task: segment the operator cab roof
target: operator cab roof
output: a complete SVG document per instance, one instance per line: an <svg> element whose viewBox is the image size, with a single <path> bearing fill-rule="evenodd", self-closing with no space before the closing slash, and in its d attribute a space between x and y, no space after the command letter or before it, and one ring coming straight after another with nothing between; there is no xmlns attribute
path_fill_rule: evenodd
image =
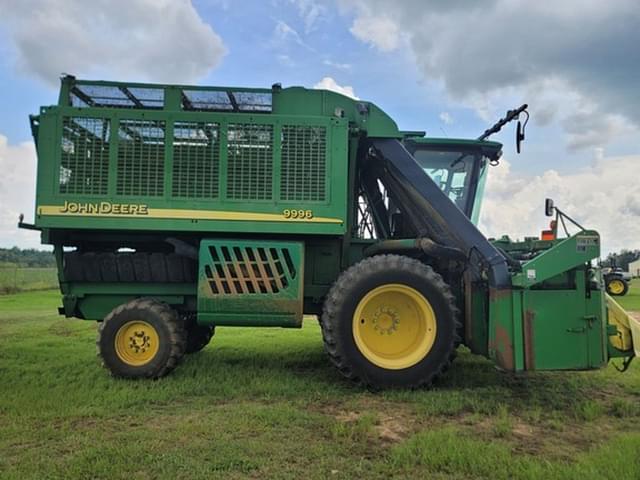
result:
<svg viewBox="0 0 640 480"><path fill-rule="evenodd" d="M420 136L414 136L415 133L419 134L423 132L407 132L409 134L404 138L404 143L407 147L409 151L414 151L420 148L456 150L479 150L485 156L491 160L498 160L502 154L502 144L498 142L486 140L451 138L428 137Z"/></svg>

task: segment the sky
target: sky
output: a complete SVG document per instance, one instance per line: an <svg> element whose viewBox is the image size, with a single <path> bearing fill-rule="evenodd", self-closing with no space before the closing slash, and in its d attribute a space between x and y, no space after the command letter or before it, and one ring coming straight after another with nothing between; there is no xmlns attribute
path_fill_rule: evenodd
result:
<svg viewBox="0 0 640 480"><path fill-rule="evenodd" d="M425 130L434 137L476 137L508 110L528 102L531 114L522 155L515 154L513 124L493 138L504 143L504 156L499 166L491 168L479 227L488 237L508 234L513 238L539 234L549 221L543 214L544 197L552 197L557 205L585 226L601 232L604 252L640 248L640 43L640 3L636 0L565 0L561 2L513 0L325 0L125 0L0 0L0 242L0 246L39 247L38 233L16 229L18 215L24 212L26 221L33 221L36 159L27 118L42 106L56 104L60 75L67 72L80 78L210 85L270 87L273 83L330 89L376 103L405 130Z"/></svg>

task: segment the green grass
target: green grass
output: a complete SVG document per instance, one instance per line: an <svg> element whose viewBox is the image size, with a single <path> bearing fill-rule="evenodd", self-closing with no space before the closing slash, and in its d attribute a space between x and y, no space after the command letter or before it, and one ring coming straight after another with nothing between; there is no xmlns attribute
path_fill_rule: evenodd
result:
<svg viewBox="0 0 640 480"><path fill-rule="evenodd" d="M624 296L618 297L614 297L624 308L629 310L640 311L640 278L634 279L630 282L630 287L628 293Z"/></svg>
<svg viewBox="0 0 640 480"><path fill-rule="evenodd" d="M21 291L50 289L57 287L57 272L55 268L29 268L0 266L0 294L13 293Z"/></svg>
<svg viewBox="0 0 640 480"><path fill-rule="evenodd" d="M345 383L324 358L318 324L307 320L302 330L219 328L211 345L199 354L189 356L171 376L158 381L126 381L113 379L99 366L95 354L95 323L58 318L59 295L55 291L22 293L0 297L0 478L193 479L201 478L382 479L392 478L513 479L639 479L640 469L640 362L634 363L625 375L612 368L593 372L543 373L515 376L499 372L488 362L462 350L452 369L434 390L371 393Z"/></svg>

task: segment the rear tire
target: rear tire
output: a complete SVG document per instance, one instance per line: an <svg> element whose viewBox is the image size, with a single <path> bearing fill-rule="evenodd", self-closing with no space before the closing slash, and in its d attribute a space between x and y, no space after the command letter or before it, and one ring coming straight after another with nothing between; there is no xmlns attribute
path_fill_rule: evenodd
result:
<svg viewBox="0 0 640 480"><path fill-rule="evenodd" d="M413 388L429 386L448 369L455 355L455 347L459 341L458 330L460 326L454 297L449 287L432 268L412 258L396 255L380 255L363 260L342 273L331 289L325 301L321 323L325 349L335 367L347 378L374 388L391 388L396 387Z"/></svg>
<svg viewBox="0 0 640 480"><path fill-rule="evenodd" d="M215 326L204 326L197 324L196 320L194 315L189 315L185 317L186 341L186 346L185 353L188 354L197 353L206 347L210 342L215 332Z"/></svg>
<svg viewBox="0 0 640 480"><path fill-rule="evenodd" d="M614 278L606 282L606 289L609 294L613 296L624 296L628 292L629 286L627 281L622 278Z"/></svg>
<svg viewBox="0 0 640 480"><path fill-rule="evenodd" d="M186 334L183 324L174 310L166 304L154 299L143 298L133 300L116 308L105 317L104 321L100 324L96 343L99 356L103 364L115 377L130 378L158 378L164 376L174 369L184 355L186 343Z"/></svg>

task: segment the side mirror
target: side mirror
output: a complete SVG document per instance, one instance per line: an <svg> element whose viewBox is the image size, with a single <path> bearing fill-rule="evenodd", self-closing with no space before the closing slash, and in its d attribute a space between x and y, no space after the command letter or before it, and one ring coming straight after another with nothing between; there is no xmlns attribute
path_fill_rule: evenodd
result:
<svg viewBox="0 0 640 480"><path fill-rule="evenodd" d="M521 152L521 142L526 139L525 138L524 130L521 122L519 121L517 122L516 135L516 149L518 154L522 153Z"/></svg>
<svg viewBox="0 0 640 480"><path fill-rule="evenodd" d="M546 200L545 198L545 216L550 217L554 215L554 211L555 209L553 200L551 198L547 198Z"/></svg>

